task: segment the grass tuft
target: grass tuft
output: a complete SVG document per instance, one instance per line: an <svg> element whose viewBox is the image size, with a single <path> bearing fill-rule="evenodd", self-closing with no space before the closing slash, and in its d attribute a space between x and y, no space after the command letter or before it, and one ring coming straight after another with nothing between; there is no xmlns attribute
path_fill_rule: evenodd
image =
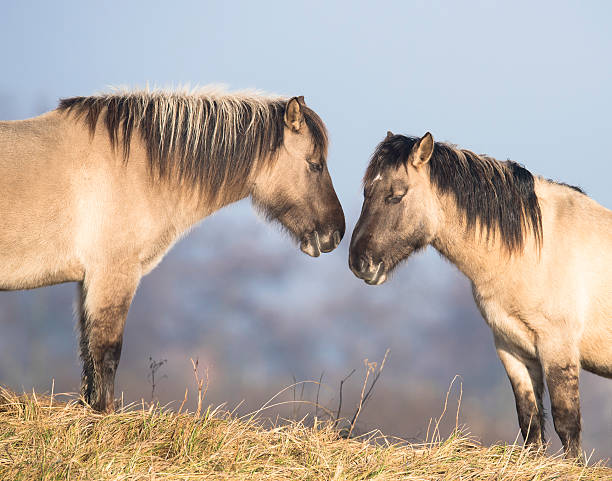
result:
<svg viewBox="0 0 612 481"><path fill-rule="evenodd" d="M75 397L52 398L35 394L20 395L0 387L0 480L194 480L208 479L309 480L539 480L612 480L612 470L601 465L585 467L556 457L549 457L517 445L482 446L467 434L456 432L446 440L423 444L412 444L373 432L354 439L343 439L332 421L315 421L314 426L307 426L300 420L272 426L256 417L240 418L220 409L203 409L201 415L174 412L159 406L129 406L114 414L102 415L80 405Z"/></svg>

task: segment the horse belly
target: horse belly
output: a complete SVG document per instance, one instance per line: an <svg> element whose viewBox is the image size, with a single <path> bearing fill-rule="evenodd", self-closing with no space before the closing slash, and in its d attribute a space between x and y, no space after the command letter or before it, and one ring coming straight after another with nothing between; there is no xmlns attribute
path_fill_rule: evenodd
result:
<svg viewBox="0 0 612 481"><path fill-rule="evenodd" d="M591 299L591 306L586 317L584 329L580 343L581 364L584 369L601 376L612 378L612 297L604 292L600 292Z"/></svg>
<svg viewBox="0 0 612 481"><path fill-rule="evenodd" d="M82 279L82 271L75 257L72 239L73 218L71 204L71 188L64 171L47 155L33 158L27 150L21 146L9 146L0 157L0 247L0 290L11 290L33 288L58 283Z"/></svg>
<svg viewBox="0 0 612 481"><path fill-rule="evenodd" d="M11 224L5 216L0 227L0 290L7 290L30 289L59 283L82 280L83 276L83 270L72 249L71 244L66 238L67 231L56 232L53 225L45 223L38 224L34 223L30 226L18 225L22 222Z"/></svg>
<svg viewBox="0 0 612 481"><path fill-rule="evenodd" d="M591 226L592 238L590 244L581 250L583 271L581 277L579 294L581 310L581 314L584 320L584 327L580 341L581 364L584 369L605 377L612 378L612 215L601 216L608 219L608 224L602 220L600 224Z"/></svg>
<svg viewBox="0 0 612 481"><path fill-rule="evenodd" d="M26 260L19 265L18 268L13 270L0 268L0 291L32 289L68 282L76 282L82 280L84 275L84 270L76 262L72 263L63 263L62 267L56 268L49 266L46 268L42 268L38 260Z"/></svg>

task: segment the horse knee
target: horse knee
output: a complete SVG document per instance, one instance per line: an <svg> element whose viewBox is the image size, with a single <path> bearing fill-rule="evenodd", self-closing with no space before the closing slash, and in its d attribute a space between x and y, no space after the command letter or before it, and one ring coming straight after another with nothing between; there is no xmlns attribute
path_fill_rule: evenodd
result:
<svg viewBox="0 0 612 481"><path fill-rule="evenodd" d="M118 365L121 353L122 341L120 340L113 342L107 343L97 346L95 350L93 350L92 355L94 367L95 370L106 375L114 375Z"/></svg>
<svg viewBox="0 0 612 481"><path fill-rule="evenodd" d="M564 447L566 457L571 458L577 458L581 457L581 422L579 408L569 409L557 408L553 408L553 417L555 429Z"/></svg>
<svg viewBox="0 0 612 481"><path fill-rule="evenodd" d="M515 399L520 429L525 443L539 446L544 443L544 414L540 403L534 396L532 392L528 392L518 393L515 389Z"/></svg>
<svg viewBox="0 0 612 481"><path fill-rule="evenodd" d="M118 366L121 352L121 341L117 341L101 345L92 352L94 376L94 392L95 394L91 400L92 407L97 410L109 412L114 409L114 384L116 371Z"/></svg>
<svg viewBox="0 0 612 481"><path fill-rule="evenodd" d="M86 314L84 333L82 337L81 354L83 361L82 393L86 401L95 409L99 411L112 411L114 400L114 381L121 354L124 323L127 313L127 308L123 307L104 308L104 310Z"/></svg>
<svg viewBox="0 0 612 481"><path fill-rule="evenodd" d="M552 366L547 369L546 377L550 395L552 415L555 429L564 447L567 457L577 458L581 456L581 422L579 392L579 365L570 364L565 366Z"/></svg>

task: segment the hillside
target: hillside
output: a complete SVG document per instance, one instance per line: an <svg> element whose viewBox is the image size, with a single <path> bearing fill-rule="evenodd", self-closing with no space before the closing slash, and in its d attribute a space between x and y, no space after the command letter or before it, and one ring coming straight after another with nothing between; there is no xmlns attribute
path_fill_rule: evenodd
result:
<svg viewBox="0 0 612 481"><path fill-rule="evenodd" d="M314 428L298 421L273 424L258 418L239 418L221 410L209 408L201 413L177 413L157 406L133 405L111 415L101 415L79 405L76 399L42 397L35 394L18 396L8 390L0 389L0 480L169 480L182 479L359 480L363 479L458 480L560 480L612 480L612 470L598 465L584 467L555 458L541 456L514 445L481 446L469 437L458 433L445 440L426 444L409 444L374 432L356 439L342 439L331 422L318 422Z"/></svg>

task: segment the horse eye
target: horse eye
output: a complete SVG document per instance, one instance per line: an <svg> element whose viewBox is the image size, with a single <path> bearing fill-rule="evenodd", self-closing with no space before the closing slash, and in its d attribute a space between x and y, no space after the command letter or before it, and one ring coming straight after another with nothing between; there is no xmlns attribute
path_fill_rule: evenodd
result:
<svg viewBox="0 0 612 481"><path fill-rule="evenodd" d="M401 193L403 194L393 195L391 195L387 197L386 197L385 201L390 204L397 204L402 200L405 195L405 193Z"/></svg>
<svg viewBox="0 0 612 481"><path fill-rule="evenodd" d="M321 164L320 163L312 162L309 161L308 163L309 165L309 169L313 172L321 172L323 168Z"/></svg>

